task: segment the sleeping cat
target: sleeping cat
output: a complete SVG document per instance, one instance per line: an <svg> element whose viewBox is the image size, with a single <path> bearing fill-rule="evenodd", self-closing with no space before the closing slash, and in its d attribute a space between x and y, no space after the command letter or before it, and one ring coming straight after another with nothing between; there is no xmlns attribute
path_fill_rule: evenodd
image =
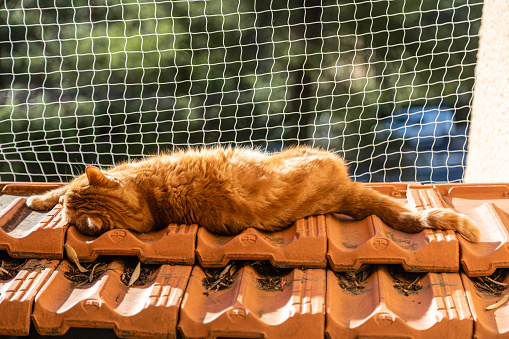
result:
<svg viewBox="0 0 509 339"><path fill-rule="evenodd" d="M77 227L80 232L90 235L97 235L114 228L128 228L142 233L162 229L170 223L185 224L196 223L216 234L234 235L249 227L267 231L277 231L287 227L297 220L307 216L336 212L348 215L358 220L374 214L392 228L411 233L418 232L426 228L455 230L470 241L479 242L480 231L469 218L450 209L430 209L412 213L390 198L349 179L346 166L341 158L332 152L304 147L289 148L279 153L269 154L250 149L228 148L218 147L177 152L122 164L105 171L93 166L86 167L86 172L73 180L67 185L44 194L28 198L27 205L34 210L49 210L59 202L63 204L63 216L68 223Z"/></svg>

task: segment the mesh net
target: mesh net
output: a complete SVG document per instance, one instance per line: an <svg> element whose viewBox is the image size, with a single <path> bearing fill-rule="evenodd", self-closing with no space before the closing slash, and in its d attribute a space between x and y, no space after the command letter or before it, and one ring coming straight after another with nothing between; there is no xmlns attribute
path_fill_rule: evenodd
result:
<svg viewBox="0 0 509 339"><path fill-rule="evenodd" d="M366 181L461 181L464 169L482 1L464 0L275 1L271 0L188 1L26 0L2 1L0 12L0 115L0 181L66 181L82 172L87 164L112 165L120 161L149 156L182 147L218 144L255 147L274 152L291 145L306 144L339 152L348 162L352 179Z"/></svg>

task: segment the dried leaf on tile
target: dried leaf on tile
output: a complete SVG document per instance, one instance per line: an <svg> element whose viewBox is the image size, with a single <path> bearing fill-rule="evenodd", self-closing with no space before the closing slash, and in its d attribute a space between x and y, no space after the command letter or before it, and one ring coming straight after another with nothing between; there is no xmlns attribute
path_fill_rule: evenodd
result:
<svg viewBox="0 0 509 339"><path fill-rule="evenodd" d="M250 263L251 267L262 277L257 279L257 288L267 291L281 291L292 282L282 279L287 275L293 271L293 268L278 268L273 266L267 261L255 261Z"/></svg>
<svg viewBox="0 0 509 339"><path fill-rule="evenodd" d="M160 265L144 264L142 268L140 261L135 267L133 260L128 260L125 265L126 265L124 272L121 277L122 282L127 286L131 287L142 286L148 283L153 280L153 275L156 270L160 267Z"/></svg>
<svg viewBox="0 0 509 339"><path fill-rule="evenodd" d="M97 263L96 263L93 267L89 276L89 282L92 282L94 279L94 275L96 268L101 264Z"/></svg>
<svg viewBox="0 0 509 339"><path fill-rule="evenodd" d="M506 294L498 301L494 304L490 305L491 306L486 307L486 310L492 310L496 309L500 307L504 304L506 303L509 298L509 294Z"/></svg>
<svg viewBox="0 0 509 339"><path fill-rule="evenodd" d="M357 271L351 272L335 272L339 284L342 290L346 293L352 295L359 295L366 292L365 289L365 281L373 271L371 265L362 265Z"/></svg>
<svg viewBox="0 0 509 339"><path fill-rule="evenodd" d="M80 263L76 252L72 246L68 244L65 244L66 253L70 260L76 265L79 270L79 271L83 273L88 272L88 270L83 267Z"/></svg>
<svg viewBox="0 0 509 339"><path fill-rule="evenodd" d="M108 268L108 263L103 261L93 262L85 265L85 267L81 267L86 271L83 272L74 266L70 265L68 270L64 272L64 276L69 280L76 284L78 287L88 283L91 283L101 276Z"/></svg>
<svg viewBox="0 0 509 339"><path fill-rule="evenodd" d="M268 291L279 291L284 289L290 282L284 280L283 277L289 274L294 269L290 268L277 268L272 266L269 261L247 261L240 260L236 261L233 261L223 268L204 268L204 272L206 276L203 280L203 285L206 290L205 294L208 295L209 291L216 292L228 288L234 283L235 273L245 266L250 265L260 277L257 280L257 288Z"/></svg>
<svg viewBox="0 0 509 339"><path fill-rule="evenodd" d="M134 270L129 280L128 286L132 286L138 279L140 275L141 263L142 262L138 262L138 264Z"/></svg>
<svg viewBox="0 0 509 339"><path fill-rule="evenodd" d="M233 284L234 280L234 275L238 269L235 262L231 262L224 268L208 268L204 269L206 276L203 281L203 285L207 291L217 291L225 289L229 287Z"/></svg>
<svg viewBox="0 0 509 339"><path fill-rule="evenodd" d="M405 271L401 266L391 266L387 269L392 278L394 283L393 287L402 294L406 296L417 294L422 288L420 281L424 276L426 274Z"/></svg>

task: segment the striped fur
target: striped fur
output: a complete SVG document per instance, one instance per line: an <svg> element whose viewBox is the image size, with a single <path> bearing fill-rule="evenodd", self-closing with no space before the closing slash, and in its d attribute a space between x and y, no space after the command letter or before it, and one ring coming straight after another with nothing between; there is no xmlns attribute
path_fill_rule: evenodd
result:
<svg viewBox="0 0 509 339"><path fill-rule="evenodd" d="M77 226L84 234L97 235L113 228L126 228L141 232L146 232L163 228L170 223L188 224L196 223L217 234L237 234L250 226L265 231L277 231L290 226L293 222L306 216L336 212L360 219L374 213L392 228L407 232L418 232L425 228L450 229L460 232L467 239L474 242L479 241L480 233L476 225L467 217L448 209L437 209L418 212L411 212L389 198L349 179L346 166L341 158L332 152L304 147L290 148L279 153L269 154L250 149L219 148L191 149L122 164L105 171L89 166L84 174L76 178L68 185L42 195L29 198L26 204L33 209L42 210L52 208L61 198L63 205L63 213L68 222Z"/></svg>

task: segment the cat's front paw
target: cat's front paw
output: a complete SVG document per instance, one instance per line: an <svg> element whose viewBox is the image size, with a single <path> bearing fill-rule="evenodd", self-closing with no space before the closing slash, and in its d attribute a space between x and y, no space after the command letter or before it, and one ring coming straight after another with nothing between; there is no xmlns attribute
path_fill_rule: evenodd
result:
<svg viewBox="0 0 509 339"><path fill-rule="evenodd" d="M35 195L37 196L32 196L27 199L26 204L30 209L42 211L49 210L55 206L56 202L52 201L51 199L47 199L42 195Z"/></svg>

